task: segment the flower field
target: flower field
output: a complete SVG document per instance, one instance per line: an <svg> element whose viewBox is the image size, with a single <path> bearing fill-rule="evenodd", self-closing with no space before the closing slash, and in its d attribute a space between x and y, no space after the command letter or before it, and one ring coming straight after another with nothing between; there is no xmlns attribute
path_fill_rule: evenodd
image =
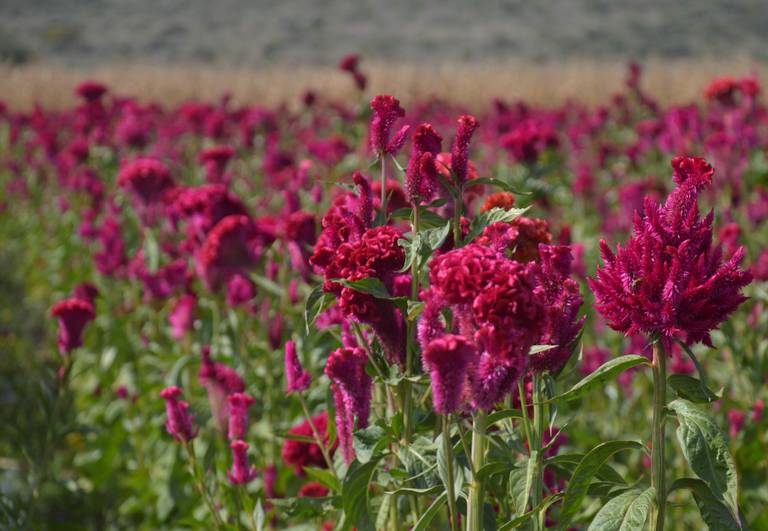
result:
<svg viewBox="0 0 768 531"><path fill-rule="evenodd" d="M0 401L0 529L145 529L628 530L768 529L768 413L764 412L768 366L768 111L757 77L714 79L691 104L664 106L643 89L641 67L631 64L622 91L603 95L598 106L569 102L553 109L499 98L479 112L433 98L403 106L396 96L370 94L358 56L348 56L338 67L358 95L342 102L308 89L299 103L263 106L222 99L169 106L140 100L95 80L82 82L73 108L23 111L0 104L0 286Z"/></svg>

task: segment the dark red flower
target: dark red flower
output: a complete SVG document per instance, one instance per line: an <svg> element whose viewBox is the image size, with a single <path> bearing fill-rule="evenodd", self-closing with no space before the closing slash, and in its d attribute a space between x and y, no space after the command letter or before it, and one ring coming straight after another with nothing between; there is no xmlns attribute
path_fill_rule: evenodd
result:
<svg viewBox="0 0 768 531"><path fill-rule="evenodd" d="M317 444L298 440L286 439L282 449L282 457L286 464L292 466L298 475L303 475L304 467L328 468L321 450ZM328 445L330 438L328 431L328 415L326 411L312 418L312 423L325 444ZM307 419L305 421L289 430L288 434L314 439L312 427ZM339 442L337 440L332 447L328 449L332 456Z"/></svg>
<svg viewBox="0 0 768 531"><path fill-rule="evenodd" d="M397 147L389 145L390 139L390 135L392 127L397 120L405 115L405 111L400 106L399 100L389 95L380 95L373 98L370 105L372 112L369 133L369 138L371 150L378 156L382 156L385 154L395 154L396 152L389 151L389 147Z"/></svg>
<svg viewBox="0 0 768 531"><path fill-rule="evenodd" d="M95 318L95 314L93 306L89 301L78 298L70 298L58 302L51 309L51 315L59 319L59 326L58 343L61 354L67 354L76 348L82 346L82 335L86 325Z"/></svg>

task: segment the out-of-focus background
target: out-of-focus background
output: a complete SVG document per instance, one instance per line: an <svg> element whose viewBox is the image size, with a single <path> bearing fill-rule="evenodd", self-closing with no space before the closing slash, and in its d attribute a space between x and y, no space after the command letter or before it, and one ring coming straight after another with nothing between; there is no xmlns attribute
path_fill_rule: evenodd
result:
<svg viewBox="0 0 768 531"><path fill-rule="evenodd" d="M690 3L661 0L551 0L537 3L524 0L443 0L434 2L321 0L286 1L268 0L3 0L0 5L0 94L11 103L26 107L38 100L48 105L69 104L70 88L85 75L97 76L124 92L174 103L192 97L212 98L228 90L237 99L269 101L296 99L307 86L341 96L352 87L333 70L338 59L349 52L360 53L370 74L371 90L396 92L405 100L437 93L460 102L486 101L494 96L521 97L539 103L556 103L578 95L582 101L598 97L620 86L625 61L633 59L646 64L648 91L666 102L691 100L707 80L726 71L734 74L761 73L768 58L768 4L763 0L698 0Z"/></svg>

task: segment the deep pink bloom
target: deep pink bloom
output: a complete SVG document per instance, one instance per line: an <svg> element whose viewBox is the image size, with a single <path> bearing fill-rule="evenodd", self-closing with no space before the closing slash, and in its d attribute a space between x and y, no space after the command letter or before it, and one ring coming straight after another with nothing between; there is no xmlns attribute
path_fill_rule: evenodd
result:
<svg viewBox="0 0 768 531"><path fill-rule="evenodd" d="M316 482L310 482L303 484L298 493L298 497L326 497L329 493L329 489L325 486L320 483Z"/></svg>
<svg viewBox="0 0 768 531"><path fill-rule="evenodd" d="M709 332L720 324L746 300L740 290L752 281L751 274L740 269L739 264L744 255L744 248L738 249L728 261L723 263L720 248L712 248L712 212L702 219L699 214L697 200L702 190L711 183L713 169L701 158L677 157L672 162L676 186L662 206L646 199L645 215L635 215L635 230L626 247L618 247L615 255L605 242L600 242L604 265L597 270L597 277L589 281L596 298L597 307L613 328L629 335L639 332L659 336L668 342L682 335L689 345L700 341L711 346Z"/></svg>
<svg viewBox="0 0 768 531"><path fill-rule="evenodd" d="M197 297L192 293L186 293L177 300L169 316L169 322L171 326L171 334L174 339L182 339L186 333L191 330L194 322L194 316L197 305Z"/></svg>
<svg viewBox="0 0 768 531"><path fill-rule="evenodd" d="M364 90L367 84L367 77L360 71L359 66L360 58L358 54L349 54L341 59L338 65L338 68L343 71L347 72L352 76L356 86L360 91Z"/></svg>
<svg viewBox="0 0 768 531"><path fill-rule="evenodd" d="M307 466L323 468L327 468L321 449L317 444L298 440L286 439L282 449L282 456L286 464L292 466L298 475L303 475L303 468ZM328 429L328 415L326 411L312 418L312 423L327 447L330 440ZM314 439L312 428L308 420L290 429L288 433L290 434ZM329 450L329 454L333 455L338 444L338 438Z"/></svg>
<svg viewBox="0 0 768 531"><path fill-rule="evenodd" d="M553 126L546 122L530 119L524 121L508 133L501 137L500 141L502 146L507 150L512 158L519 162L531 164L536 162L543 151L549 148L556 147L559 143L557 135Z"/></svg>
<svg viewBox="0 0 768 531"><path fill-rule="evenodd" d="M556 345L556 348L531 355L529 361L530 370L534 372L548 371L557 374L568 361L574 349L572 344L582 328L586 317L579 319L578 312L583 302L578 283L571 278L572 255L568 246L559 246L539 245L540 262L539 283L543 288L545 312L544 329L538 343L544 345Z"/></svg>
<svg viewBox="0 0 768 531"><path fill-rule="evenodd" d="M165 164L158 160L149 158L140 158L123 165L118 175L118 185L132 193L142 206L146 206L150 204L162 202L166 192L173 187L174 183L170 170Z"/></svg>
<svg viewBox="0 0 768 531"><path fill-rule="evenodd" d="M228 162L235 156L236 152L231 146L225 145L218 145L202 150L198 156L198 160L204 165L206 172L206 180L210 183L225 183L229 180L225 178L225 172Z"/></svg>
<svg viewBox="0 0 768 531"><path fill-rule="evenodd" d="M84 282L77 285L74 290L73 293L74 298L84 300L89 302L93 305L95 301L99 294L99 289L93 284L88 282Z"/></svg>
<svg viewBox="0 0 768 531"><path fill-rule="evenodd" d="M82 335L87 323L95 318L95 314L93 306L89 301L78 298L70 298L58 302L51 309L51 314L59 320L58 346L61 354L64 355L69 353L76 348L82 346Z"/></svg>
<svg viewBox="0 0 768 531"><path fill-rule="evenodd" d="M296 351L296 345L294 341L287 341L285 347L285 373L287 384L287 392L289 393L306 391L311 384L311 376L302 366Z"/></svg>
<svg viewBox="0 0 768 531"><path fill-rule="evenodd" d="M408 199L411 204L417 204L422 201L429 201L433 196L437 183L436 167L434 160L441 151L442 137L430 124L425 123L418 126L413 136L413 148L407 169L405 182ZM424 158L425 153L431 155L431 161Z"/></svg>
<svg viewBox="0 0 768 531"><path fill-rule="evenodd" d="M228 396L229 414L228 436L230 440L239 439L243 439L247 436L248 428L248 410L251 405L255 403L255 399L251 396L245 393L234 393Z"/></svg>
<svg viewBox="0 0 768 531"><path fill-rule="evenodd" d="M458 185L466 182L469 157L469 145L475 130L479 127L479 123L475 117L470 115L462 115L458 121L458 126L456 135L451 152L451 169L456 178Z"/></svg>
<svg viewBox="0 0 768 531"><path fill-rule="evenodd" d="M584 349L583 354L582 364L580 369L581 373L585 376L590 374L596 370L610 359L611 355L610 351L601 347L592 347Z"/></svg>
<svg viewBox="0 0 768 531"><path fill-rule="evenodd" d="M76 94L88 102L95 102L101 99L102 97L108 90L106 85L97 81L92 80L88 80L79 84L76 89Z"/></svg>
<svg viewBox="0 0 768 531"><path fill-rule="evenodd" d="M241 376L232 368L224 364L212 361L210 357L210 348L205 346L202 350L202 361L199 373L200 383L207 389L211 411L218 428L223 432L227 431L227 427L229 415L228 396L234 393L242 393L245 388L245 384Z"/></svg>
<svg viewBox="0 0 768 531"><path fill-rule="evenodd" d="M171 386L163 390L160 395L166 402L166 410L167 416L166 429L176 440L188 442L197 436L198 430L193 427L193 422L191 414L189 412L189 405L186 401L180 400L183 391L179 387Z"/></svg>
<svg viewBox="0 0 768 531"><path fill-rule="evenodd" d="M368 360L364 351L359 348L340 348L330 353L325 368L325 373L333 383L337 414L337 429L339 433L339 438L346 462L350 463L354 458L354 451L352 447L352 431L355 426L355 418L359 429L367 426L372 395L372 379L365 371L365 366Z"/></svg>
<svg viewBox="0 0 768 531"><path fill-rule="evenodd" d="M370 105L372 112L369 133L369 139L371 150L378 156L382 156L386 154L396 154L396 152L389 151L390 145L390 135L392 127L397 120L405 115L405 111L400 106L399 100L389 95L380 95L373 98Z"/></svg>
<svg viewBox="0 0 768 531"><path fill-rule="evenodd" d="M253 480L258 474L255 466L250 465L247 453L249 446L244 440L235 440L230 443L233 455L233 461L232 468L226 472L230 481L234 485L246 484Z"/></svg>
<svg viewBox="0 0 768 531"><path fill-rule="evenodd" d="M233 307L243 307L252 311L252 302L256 294L256 286L250 279L243 275L239 274L233 274L227 282L227 296L226 294L227 305Z"/></svg>
<svg viewBox="0 0 768 531"><path fill-rule="evenodd" d="M425 369L429 371L432 383L433 404L436 412L445 415L456 412L461 405L469 367L475 359L477 354L473 345L463 336L447 334L431 341L422 354Z"/></svg>
<svg viewBox="0 0 768 531"><path fill-rule="evenodd" d="M736 438L741 430L742 430L747 417L746 413L743 411L735 409L730 409L727 414L728 419L730 428L729 434L731 438Z"/></svg>

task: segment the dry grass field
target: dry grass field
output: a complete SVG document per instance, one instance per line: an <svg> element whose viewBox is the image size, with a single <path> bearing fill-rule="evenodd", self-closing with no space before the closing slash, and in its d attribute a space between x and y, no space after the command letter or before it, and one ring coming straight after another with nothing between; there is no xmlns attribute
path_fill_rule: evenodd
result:
<svg viewBox="0 0 768 531"><path fill-rule="evenodd" d="M299 103L304 90L311 89L322 95L341 100L354 96L354 89L349 78L332 67L247 67L114 65L97 67L68 67L60 65L31 64L22 66L0 66L0 98L13 109L28 109L37 102L48 108L61 108L73 102L72 88L83 79L92 78L108 83L117 94L137 96L142 100L155 100L165 104L173 104L192 99L213 100L229 92L236 102L252 104ZM406 103L439 94L441 98L474 109L489 104L496 96L509 100L521 99L541 105L556 105L573 98L591 105L606 101L606 96L619 89L626 73L626 64L616 61L571 61L561 63L503 62L483 64L456 63L437 67L364 62L364 69L370 76L369 93L393 93ZM663 103L679 103L698 99L707 83L717 76L755 74L762 79L767 79L768 65L744 58L728 60L658 60L646 62L643 82L649 93Z"/></svg>

